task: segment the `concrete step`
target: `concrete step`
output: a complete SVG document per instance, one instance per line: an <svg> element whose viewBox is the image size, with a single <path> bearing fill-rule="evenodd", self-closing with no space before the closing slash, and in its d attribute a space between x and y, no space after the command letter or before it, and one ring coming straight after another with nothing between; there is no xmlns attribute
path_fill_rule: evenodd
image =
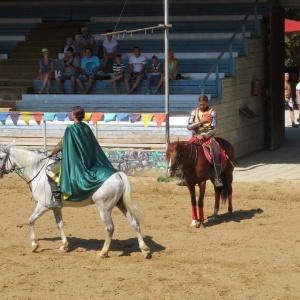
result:
<svg viewBox="0 0 300 300"><path fill-rule="evenodd" d="M19 50L9 54L9 60L12 59L39 59L41 56L41 49L43 48L37 47L31 51L24 47L23 47L20 52ZM57 58L58 57L58 53L63 51L63 48L61 47L56 47L55 50L52 46L53 49L48 49L50 53L50 54L53 58Z"/></svg>
<svg viewBox="0 0 300 300"><path fill-rule="evenodd" d="M36 79L38 72L39 71L29 72L31 71L25 72L6 72L2 70L0 72L0 79L6 79L10 78L19 79L32 79L30 80Z"/></svg>
<svg viewBox="0 0 300 300"><path fill-rule="evenodd" d="M6 78L8 79L0 79L0 88L6 86L14 86L18 85L18 87L25 87L32 86L33 84L33 78L27 77L22 79L18 79L14 77L13 76L13 80L11 77Z"/></svg>
<svg viewBox="0 0 300 300"><path fill-rule="evenodd" d="M25 47L34 47L45 48L57 47L58 45L62 45L61 48L63 48L64 47L66 42L66 38L57 40L52 40L51 42L46 39L36 40L33 41L28 38L26 41L23 41L19 43L19 47L16 48L16 49L20 47L22 48Z"/></svg>
<svg viewBox="0 0 300 300"><path fill-rule="evenodd" d="M6 66L19 65L17 66L26 65L38 65L39 56L37 54L35 59L24 59L26 58L20 59L12 59L2 60L0 66Z"/></svg>
<svg viewBox="0 0 300 300"><path fill-rule="evenodd" d="M11 95L15 94L19 95L28 93L33 87L31 86L26 87L22 87L14 85L15 86L0 86L0 97L6 94L10 94ZM5 99L15 99L10 97L11 98L2 98ZM20 99L20 97L17 98Z"/></svg>
<svg viewBox="0 0 300 300"><path fill-rule="evenodd" d="M5 100L0 100L0 111L6 111L15 110L16 108L16 101L19 99L11 100L7 100L3 99Z"/></svg>
<svg viewBox="0 0 300 300"><path fill-rule="evenodd" d="M35 65L0 65L0 72L4 72L9 69L10 72L34 72L37 74L33 77L37 77L39 68L38 61L37 59Z"/></svg>
<svg viewBox="0 0 300 300"><path fill-rule="evenodd" d="M22 98L22 94L24 94L24 93L16 91L16 92L12 90L8 91L2 91L1 86L0 89L0 101L6 100L5 101L11 100L10 101L20 100Z"/></svg>

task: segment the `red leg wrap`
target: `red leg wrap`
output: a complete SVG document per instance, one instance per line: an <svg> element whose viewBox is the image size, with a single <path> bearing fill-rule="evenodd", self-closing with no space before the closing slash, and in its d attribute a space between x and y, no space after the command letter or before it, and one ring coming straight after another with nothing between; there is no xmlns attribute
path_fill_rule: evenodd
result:
<svg viewBox="0 0 300 300"><path fill-rule="evenodd" d="M203 223L204 219L204 214L203 207L201 208L199 208L199 217L200 221L202 221Z"/></svg>
<svg viewBox="0 0 300 300"><path fill-rule="evenodd" d="M192 206L192 220L197 220L197 213L196 206Z"/></svg>

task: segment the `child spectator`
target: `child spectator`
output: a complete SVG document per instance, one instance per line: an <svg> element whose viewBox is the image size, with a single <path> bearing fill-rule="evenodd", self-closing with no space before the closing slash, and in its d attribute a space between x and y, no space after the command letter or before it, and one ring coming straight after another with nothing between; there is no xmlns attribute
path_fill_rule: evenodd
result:
<svg viewBox="0 0 300 300"><path fill-rule="evenodd" d="M112 82L114 87L115 93L118 94L117 87L117 81L123 78L124 76L125 66L122 62L122 57L120 54L116 54L115 61L115 62L113 65L114 78L110 80L106 83L106 87L107 86Z"/></svg>
<svg viewBox="0 0 300 300"><path fill-rule="evenodd" d="M71 38L67 38L66 41L66 46L65 46L63 51L66 58L66 56L67 52L70 47L72 47L74 51L73 52L75 55L76 53L76 49L74 45L73 44L73 39Z"/></svg>
<svg viewBox="0 0 300 300"><path fill-rule="evenodd" d="M148 90L147 95L151 94L151 86L157 86L160 80L161 76L161 63L159 63L157 56L153 55L152 57L152 61L151 70L152 73L149 79L148 80Z"/></svg>

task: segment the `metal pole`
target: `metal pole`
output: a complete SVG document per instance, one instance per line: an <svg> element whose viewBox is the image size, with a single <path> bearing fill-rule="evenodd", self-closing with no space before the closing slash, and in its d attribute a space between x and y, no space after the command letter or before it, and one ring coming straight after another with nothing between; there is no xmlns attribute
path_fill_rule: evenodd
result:
<svg viewBox="0 0 300 300"><path fill-rule="evenodd" d="M164 0L164 19L165 29L164 33L165 33L164 37L165 47L165 63L164 67L165 85L165 104L166 124L166 134L165 132L166 138L166 149L169 139L169 77L168 62L169 42L169 2L168 0Z"/></svg>
<svg viewBox="0 0 300 300"><path fill-rule="evenodd" d="M44 150L48 149L47 148L46 137L46 120L43 120L44 126Z"/></svg>

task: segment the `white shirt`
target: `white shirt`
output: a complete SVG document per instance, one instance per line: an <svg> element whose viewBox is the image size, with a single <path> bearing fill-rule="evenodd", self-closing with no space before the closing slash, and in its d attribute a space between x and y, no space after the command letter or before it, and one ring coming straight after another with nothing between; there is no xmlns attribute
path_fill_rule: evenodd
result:
<svg viewBox="0 0 300 300"><path fill-rule="evenodd" d="M144 55L140 55L138 58L134 55L132 55L129 60L129 64L132 64L133 66L133 72L135 73L139 73L142 69L144 67L142 66L147 64L147 59Z"/></svg>
<svg viewBox="0 0 300 300"><path fill-rule="evenodd" d="M106 38L103 43L103 47L105 47L107 52L107 53L111 54L109 53L113 53L114 48L118 45L118 42L117 41L113 39L110 41L109 42Z"/></svg>

